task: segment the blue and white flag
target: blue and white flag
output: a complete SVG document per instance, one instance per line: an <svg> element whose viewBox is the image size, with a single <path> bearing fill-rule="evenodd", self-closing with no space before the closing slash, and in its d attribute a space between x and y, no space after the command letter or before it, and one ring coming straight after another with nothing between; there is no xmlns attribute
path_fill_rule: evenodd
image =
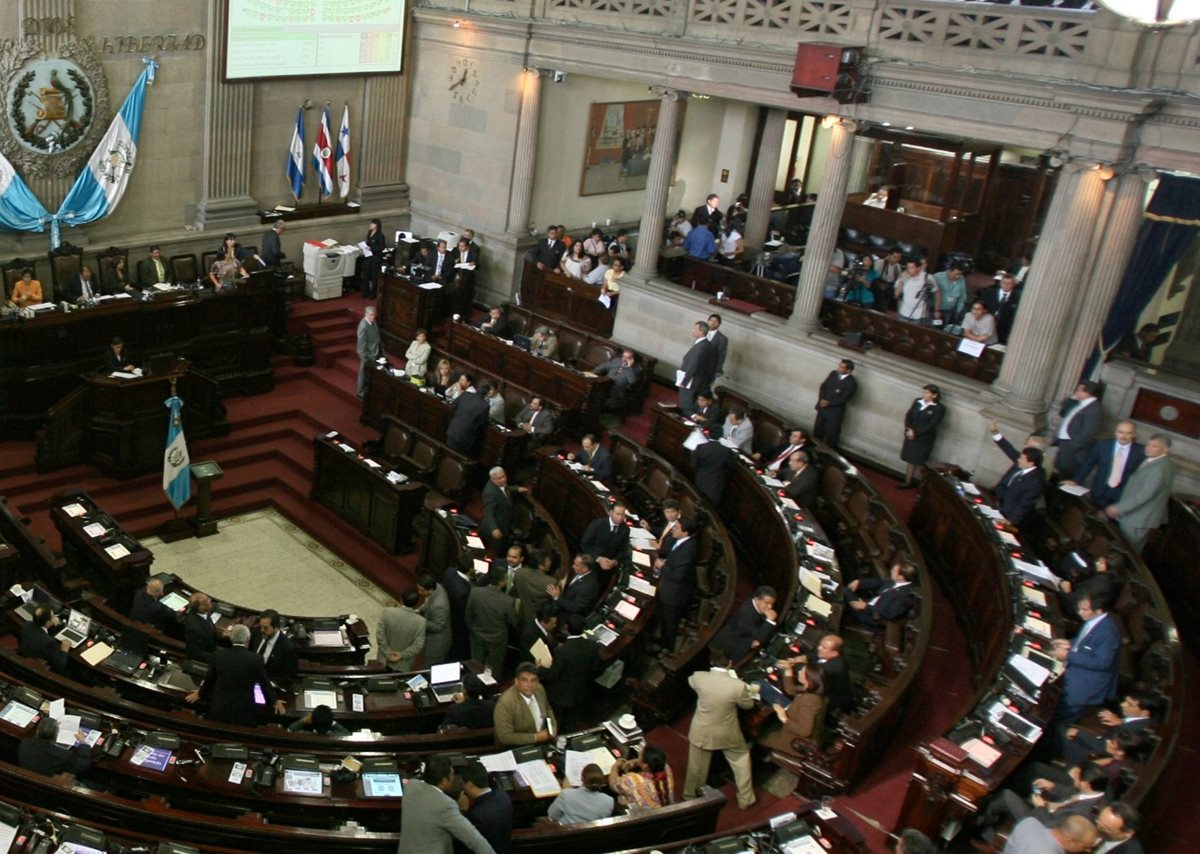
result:
<svg viewBox="0 0 1200 854"><path fill-rule="evenodd" d="M126 191L136 160L146 87L153 83L157 63L150 60L143 60L147 66L134 85L118 113L61 205L53 221L52 246L57 247L57 226L61 223L74 227L101 219L114 211Z"/></svg>
<svg viewBox="0 0 1200 854"><path fill-rule="evenodd" d="M0 153L0 227L15 231L41 232L44 228L44 221L50 216L45 208L15 171L9 160Z"/></svg>
<svg viewBox="0 0 1200 854"><path fill-rule="evenodd" d="M170 409L170 415L164 455L163 474L163 488L176 511L189 501L191 496L190 473L190 460L181 421L181 409L184 402L177 396L173 395L163 403Z"/></svg>
<svg viewBox="0 0 1200 854"><path fill-rule="evenodd" d="M302 105L298 110L296 123L290 143L286 169L286 174L290 183L293 197L298 201L301 195L305 181L305 160L304 139L305 135L304 118L304 109Z"/></svg>
<svg viewBox="0 0 1200 854"><path fill-rule="evenodd" d="M343 200L349 195L350 187L351 141L350 134L348 105L345 104L335 154L336 175L338 183L339 195Z"/></svg>

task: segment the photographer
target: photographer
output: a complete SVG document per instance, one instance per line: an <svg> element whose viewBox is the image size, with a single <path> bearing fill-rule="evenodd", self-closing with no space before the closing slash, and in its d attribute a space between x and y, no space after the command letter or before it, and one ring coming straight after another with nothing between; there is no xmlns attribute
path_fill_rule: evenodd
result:
<svg viewBox="0 0 1200 854"><path fill-rule="evenodd" d="M931 317L937 320L941 320L941 294L934 279L926 270L924 259L913 259L908 262L904 272L896 281L894 295L898 302L898 313L902 319L917 322L927 322Z"/></svg>
<svg viewBox="0 0 1200 854"><path fill-rule="evenodd" d="M875 295L871 285L877 276L871 264L869 255L855 260L847 270L842 273L842 282L838 295L839 301L854 305L873 308L875 303Z"/></svg>

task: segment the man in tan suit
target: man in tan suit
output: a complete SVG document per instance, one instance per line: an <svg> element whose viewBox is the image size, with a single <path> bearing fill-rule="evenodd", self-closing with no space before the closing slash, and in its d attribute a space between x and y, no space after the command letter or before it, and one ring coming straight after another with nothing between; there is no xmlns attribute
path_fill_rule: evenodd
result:
<svg viewBox="0 0 1200 854"><path fill-rule="evenodd" d="M424 647L426 636L426 619L414 610L421 600L415 588L404 591L401 599L403 608L389 607L383 610L377 630L377 659L389 670L407 672L415 669L417 657Z"/></svg>
<svg viewBox="0 0 1200 854"><path fill-rule="evenodd" d="M514 684L501 695L494 710L494 725L496 741L501 745L516 746L551 741L558 733L557 723L545 689L541 686L536 665L524 661L516 669Z"/></svg>
<svg viewBox="0 0 1200 854"><path fill-rule="evenodd" d="M757 701L755 690L740 679L732 669L732 662L727 652L714 646L711 650L711 660L714 665L708 672L696 672L690 676L688 682L697 695L697 704L689 732L689 755L684 787L684 798L695 797L698 788L706 783L713 753L721 750L733 771L737 790L738 808L745 809L756 803L753 789L750 753L738 722L738 708L751 709Z"/></svg>

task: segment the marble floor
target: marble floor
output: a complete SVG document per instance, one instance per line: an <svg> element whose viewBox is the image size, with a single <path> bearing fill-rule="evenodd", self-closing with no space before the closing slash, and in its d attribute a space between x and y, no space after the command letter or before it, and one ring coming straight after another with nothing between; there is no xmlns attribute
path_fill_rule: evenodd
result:
<svg viewBox="0 0 1200 854"><path fill-rule="evenodd" d="M303 616L331 616L354 614L364 619L373 632L383 607L396 604L391 596L359 573L276 509L270 507L219 521L219 534L201 539L191 538L167 544L153 537L142 541L156 555L151 571L175 573L192 586L222 600L253 609L276 608L281 614Z"/></svg>

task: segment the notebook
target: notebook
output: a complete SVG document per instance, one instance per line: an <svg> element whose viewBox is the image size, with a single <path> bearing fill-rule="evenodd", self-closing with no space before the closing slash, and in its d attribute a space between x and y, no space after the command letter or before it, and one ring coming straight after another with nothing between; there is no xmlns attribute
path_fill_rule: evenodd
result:
<svg viewBox="0 0 1200 854"><path fill-rule="evenodd" d="M454 695L462 692L463 688L460 661L432 665L429 678L433 692L439 702L449 702L453 699Z"/></svg>
<svg viewBox="0 0 1200 854"><path fill-rule="evenodd" d="M66 627L55 636L57 640L68 640L73 648L88 638L91 622L89 617L75 610L71 610Z"/></svg>

